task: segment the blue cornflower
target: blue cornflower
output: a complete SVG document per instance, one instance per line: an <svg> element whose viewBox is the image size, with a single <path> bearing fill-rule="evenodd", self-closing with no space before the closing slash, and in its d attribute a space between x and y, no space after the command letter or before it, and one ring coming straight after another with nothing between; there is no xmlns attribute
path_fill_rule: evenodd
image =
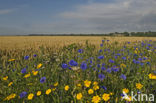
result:
<svg viewBox="0 0 156 103"><path fill-rule="evenodd" d="M134 54L135 58L137 55L138 54Z"/></svg>
<svg viewBox="0 0 156 103"><path fill-rule="evenodd" d="M134 63L139 64L140 64L140 61L137 61Z"/></svg>
<svg viewBox="0 0 156 103"><path fill-rule="evenodd" d="M83 70L87 69L87 64L84 62L82 62L80 68Z"/></svg>
<svg viewBox="0 0 156 103"><path fill-rule="evenodd" d="M142 41L141 46L143 47L145 45Z"/></svg>
<svg viewBox="0 0 156 103"><path fill-rule="evenodd" d="M97 64L97 68L100 68L100 64Z"/></svg>
<svg viewBox="0 0 156 103"><path fill-rule="evenodd" d="M32 56L36 57L38 55L35 54Z"/></svg>
<svg viewBox="0 0 156 103"><path fill-rule="evenodd" d="M29 56L25 56L24 59L27 60L29 59Z"/></svg>
<svg viewBox="0 0 156 103"><path fill-rule="evenodd" d="M97 57L99 58L97 59L103 59L105 57L102 55Z"/></svg>
<svg viewBox="0 0 156 103"><path fill-rule="evenodd" d="M114 60L110 59L109 60L110 63L114 63Z"/></svg>
<svg viewBox="0 0 156 103"><path fill-rule="evenodd" d="M148 50L151 48L147 47L145 48Z"/></svg>
<svg viewBox="0 0 156 103"><path fill-rule="evenodd" d="M122 57L123 60L126 60L126 57Z"/></svg>
<svg viewBox="0 0 156 103"><path fill-rule="evenodd" d="M64 63L62 65L63 70L64 69L68 68L68 65Z"/></svg>
<svg viewBox="0 0 156 103"><path fill-rule="evenodd" d="M100 44L100 47L103 47L103 44Z"/></svg>
<svg viewBox="0 0 156 103"><path fill-rule="evenodd" d="M142 54L144 53L140 53L140 56L144 55Z"/></svg>
<svg viewBox="0 0 156 103"><path fill-rule="evenodd" d="M148 66L150 63L151 62L147 62Z"/></svg>
<svg viewBox="0 0 156 103"><path fill-rule="evenodd" d="M143 57L143 60L147 60L147 58L145 57Z"/></svg>
<svg viewBox="0 0 156 103"><path fill-rule="evenodd" d="M72 60L70 60L69 63L69 65L73 66L77 66L78 65L76 61Z"/></svg>
<svg viewBox="0 0 156 103"><path fill-rule="evenodd" d="M125 96L123 93L121 95L122 97Z"/></svg>
<svg viewBox="0 0 156 103"><path fill-rule="evenodd" d="M93 68L94 71L96 71L96 68Z"/></svg>
<svg viewBox="0 0 156 103"><path fill-rule="evenodd" d="M103 44L105 40L102 40L102 42Z"/></svg>
<svg viewBox="0 0 156 103"><path fill-rule="evenodd" d="M106 70L106 68L105 67L101 67L101 70Z"/></svg>
<svg viewBox="0 0 156 103"><path fill-rule="evenodd" d="M123 74L121 74L120 78L124 80L126 80L126 76Z"/></svg>
<svg viewBox="0 0 156 103"><path fill-rule="evenodd" d="M91 65L92 64L92 60L90 60Z"/></svg>
<svg viewBox="0 0 156 103"><path fill-rule="evenodd" d="M99 74L98 77L101 81L102 80L105 78L105 75L103 74Z"/></svg>
<svg viewBox="0 0 156 103"><path fill-rule="evenodd" d="M107 49L108 52L110 52L110 49Z"/></svg>
<svg viewBox="0 0 156 103"><path fill-rule="evenodd" d="M93 67L91 66L93 65L89 65L89 68Z"/></svg>
<svg viewBox="0 0 156 103"><path fill-rule="evenodd" d="M130 44L130 42L127 43Z"/></svg>
<svg viewBox="0 0 156 103"><path fill-rule="evenodd" d="M105 63L102 63L102 66L105 66Z"/></svg>
<svg viewBox="0 0 156 103"><path fill-rule="evenodd" d="M136 63L136 61L137 60L133 59L133 63Z"/></svg>
<svg viewBox="0 0 156 103"><path fill-rule="evenodd" d="M46 77L42 77L40 80L40 83L42 83L46 82Z"/></svg>
<svg viewBox="0 0 156 103"><path fill-rule="evenodd" d="M106 72L111 73L111 68L108 68L106 71Z"/></svg>
<svg viewBox="0 0 156 103"><path fill-rule="evenodd" d="M20 98L22 98L26 96L27 94L27 92L23 91L25 92L20 93Z"/></svg>
<svg viewBox="0 0 156 103"><path fill-rule="evenodd" d="M123 46L123 48L126 48L126 46Z"/></svg>
<svg viewBox="0 0 156 103"><path fill-rule="evenodd" d="M13 72L17 71L15 70L17 69L12 69Z"/></svg>
<svg viewBox="0 0 156 103"><path fill-rule="evenodd" d="M118 72L119 70L120 69L116 67L112 67L111 70L115 72Z"/></svg>
<svg viewBox="0 0 156 103"><path fill-rule="evenodd" d="M90 59L86 59L86 62L90 61L88 60Z"/></svg>
<svg viewBox="0 0 156 103"><path fill-rule="evenodd" d="M149 46L153 46L151 44L147 44Z"/></svg>
<svg viewBox="0 0 156 103"><path fill-rule="evenodd" d="M119 57L115 56L113 57L116 59Z"/></svg>
<svg viewBox="0 0 156 103"><path fill-rule="evenodd" d="M99 52L101 53L102 51L100 48Z"/></svg>
<svg viewBox="0 0 156 103"><path fill-rule="evenodd" d="M145 64L142 62L139 64L142 66Z"/></svg>
<svg viewBox="0 0 156 103"><path fill-rule="evenodd" d="M117 56L121 56L121 54L119 53L116 54Z"/></svg>
<svg viewBox="0 0 156 103"><path fill-rule="evenodd" d="M69 66L68 69L72 70L71 66L70 68Z"/></svg>
<svg viewBox="0 0 156 103"><path fill-rule="evenodd" d="M21 73L26 73L26 68L25 68L21 70Z"/></svg>
<svg viewBox="0 0 156 103"><path fill-rule="evenodd" d="M102 89L106 90L108 89L104 86L101 86Z"/></svg>
<svg viewBox="0 0 156 103"><path fill-rule="evenodd" d="M138 58L139 61L142 61L142 58Z"/></svg>
<svg viewBox="0 0 156 103"><path fill-rule="evenodd" d="M28 68L27 64L26 67L27 68Z"/></svg>
<svg viewBox="0 0 156 103"><path fill-rule="evenodd" d="M79 49L78 51L79 53L83 53L83 49Z"/></svg>
<svg viewBox="0 0 156 103"><path fill-rule="evenodd" d="M90 57L90 59L95 59L92 57Z"/></svg>

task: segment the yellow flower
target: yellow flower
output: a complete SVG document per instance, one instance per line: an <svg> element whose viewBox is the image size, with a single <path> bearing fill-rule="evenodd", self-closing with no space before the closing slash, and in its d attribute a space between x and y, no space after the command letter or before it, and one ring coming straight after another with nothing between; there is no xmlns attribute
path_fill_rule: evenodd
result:
<svg viewBox="0 0 156 103"><path fill-rule="evenodd" d="M41 91L38 91L37 94L37 96L40 96L41 95Z"/></svg>
<svg viewBox="0 0 156 103"><path fill-rule="evenodd" d="M11 98L15 98L16 96L16 94L14 93L10 95Z"/></svg>
<svg viewBox="0 0 156 103"><path fill-rule="evenodd" d="M137 89L141 89L143 86L142 84L138 83L136 83L136 87Z"/></svg>
<svg viewBox="0 0 156 103"><path fill-rule="evenodd" d="M80 83L76 85L79 87L83 87L82 86Z"/></svg>
<svg viewBox="0 0 156 103"><path fill-rule="evenodd" d="M138 53L136 49L134 52L136 55Z"/></svg>
<svg viewBox="0 0 156 103"><path fill-rule="evenodd" d="M54 85L55 87L58 86L58 82L57 81Z"/></svg>
<svg viewBox="0 0 156 103"><path fill-rule="evenodd" d="M15 59L10 59L7 61L15 61Z"/></svg>
<svg viewBox="0 0 156 103"><path fill-rule="evenodd" d="M115 94L111 92L110 95L111 95Z"/></svg>
<svg viewBox="0 0 156 103"><path fill-rule="evenodd" d="M33 71L35 70L32 71L33 75L37 75L38 73L38 71Z"/></svg>
<svg viewBox="0 0 156 103"><path fill-rule="evenodd" d="M28 96L28 100L32 100L34 96L33 92L32 94L31 92Z"/></svg>
<svg viewBox="0 0 156 103"><path fill-rule="evenodd" d="M38 69L43 65L41 63L37 65L37 69Z"/></svg>
<svg viewBox="0 0 156 103"><path fill-rule="evenodd" d="M108 101L110 98L110 94L104 93L102 97L104 101Z"/></svg>
<svg viewBox="0 0 156 103"><path fill-rule="evenodd" d="M4 79L2 80L5 80L5 82L8 78L8 76L6 76L2 78Z"/></svg>
<svg viewBox="0 0 156 103"><path fill-rule="evenodd" d="M46 94L49 95L50 94L52 90L51 89L47 89L49 90L46 90Z"/></svg>
<svg viewBox="0 0 156 103"><path fill-rule="evenodd" d="M14 93L12 94L11 94L4 99L5 100L3 101L8 100L12 99L16 97L16 94Z"/></svg>
<svg viewBox="0 0 156 103"><path fill-rule="evenodd" d="M10 82L8 85L8 87L12 85L13 83L14 82Z"/></svg>
<svg viewBox="0 0 156 103"><path fill-rule="evenodd" d="M100 86L97 85L93 86L93 88L94 90L98 90L100 88L98 87Z"/></svg>
<svg viewBox="0 0 156 103"><path fill-rule="evenodd" d="M97 96L93 96L92 101L92 102L97 103L99 103L101 99L98 95Z"/></svg>
<svg viewBox="0 0 156 103"><path fill-rule="evenodd" d="M124 64L120 64L120 68L126 68L126 65Z"/></svg>
<svg viewBox="0 0 156 103"><path fill-rule="evenodd" d="M129 91L126 87L125 89L124 87L123 92L128 93Z"/></svg>
<svg viewBox="0 0 156 103"><path fill-rule="evenodd" d="M85 79L84 84L86 87L90 87L91 81L86 80Z"/></svg>
<svg viewBox="0 0 156 103"><path fill-rule="evenodd" d="M151 73L147 76L149 76L149 79L156 79L156 75L155 75Z"/></svg>
<svg viewBox="0 0 156 103"><path fill-rule="evenodd" d="M94 90L93 89L89 89L88 92L88 94L93 94L94 92Z"/></svg>
<svg viewBox="0 0 156 103"><path fill-rule="evenodd" d="M81 100L82 96L82 93L78 93L76 96L77 100Z"/></svg>
<svg viewBox="0 0 156 103"><path fill-rule="evenodd" d="M56 89L57 88L53 88L52 91L55 91Z"/></svg>
<svg viewBox="0 0 156 103"><path fill-rule="evenodd" d="M94 85L98 85L98 82L94 81L93 84Z"/></svg>
<svg viewBox="0 0 156 103"><path fill-rule="evenodd" d="M30 73L26 74L25 74L24 78L26 78L30 77Z"/></svg>
<svg viewBox="0 0 156 103"><path fill-rule="evenodd" d="M69 86L67 85L63 88L67 91L69 90Z"/></svg>

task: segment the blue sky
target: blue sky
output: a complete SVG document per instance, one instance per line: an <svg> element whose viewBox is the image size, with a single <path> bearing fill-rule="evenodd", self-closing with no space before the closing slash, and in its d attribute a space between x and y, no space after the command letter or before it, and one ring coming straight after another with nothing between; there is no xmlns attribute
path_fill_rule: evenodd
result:
<svg viewBox="0 0 156 103"><path fill-rule="evenodd" d="M133 31L141 31L156 30L156 1L154 0L0 0L0 35L26 34L33 33L102 33L113 32L118 31L116 32Z"/></svg>

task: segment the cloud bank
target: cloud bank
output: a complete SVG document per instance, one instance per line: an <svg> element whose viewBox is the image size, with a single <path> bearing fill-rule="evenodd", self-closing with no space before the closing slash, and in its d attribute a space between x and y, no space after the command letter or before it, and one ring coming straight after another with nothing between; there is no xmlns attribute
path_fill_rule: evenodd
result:
<svg viewBox="0 0 156 103"><path fill-rule="evenodd" d="M115 0L115 2L109 3L95 3L97 2L86 4L88 5L80 5L74 8L75 9L71 11L67 11L60 14L58 15L63 19L67 22L57 23L62 25L57 25L58 28L64 28L61 26L64 25L66 25L64 29L67 31L84 32L102 33L105 32L112 32L119 31L117 32L130 31L141 31L156 30L156 0Z"/></svg>

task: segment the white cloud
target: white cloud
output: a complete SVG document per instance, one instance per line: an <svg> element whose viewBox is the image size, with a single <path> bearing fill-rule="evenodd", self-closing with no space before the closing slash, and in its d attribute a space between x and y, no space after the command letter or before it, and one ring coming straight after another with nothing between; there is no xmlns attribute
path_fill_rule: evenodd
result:
<svg viewBox="0 0 156 103"><path fill-rule="evenodd" d="M88 5L80 5L74 8L74 10L69 12L69 11L64 12L58 15L61 17L61 18L66 20L66 22L61 22L65 24L62 25L66 25L66 28L69 32L71 29L68 28L72 28L72 31L74 30L82 32L85 32L94 31L98 33L106 32L123 31L141 31L152 30L156 30L156 0L115 0L115 2L107 3L95 3L97 2L86 4ZM72 22L72 27L67 27L69 26L71 26L67 24L71 24ZM61 24L60 27L61 29Z"/></svg>

